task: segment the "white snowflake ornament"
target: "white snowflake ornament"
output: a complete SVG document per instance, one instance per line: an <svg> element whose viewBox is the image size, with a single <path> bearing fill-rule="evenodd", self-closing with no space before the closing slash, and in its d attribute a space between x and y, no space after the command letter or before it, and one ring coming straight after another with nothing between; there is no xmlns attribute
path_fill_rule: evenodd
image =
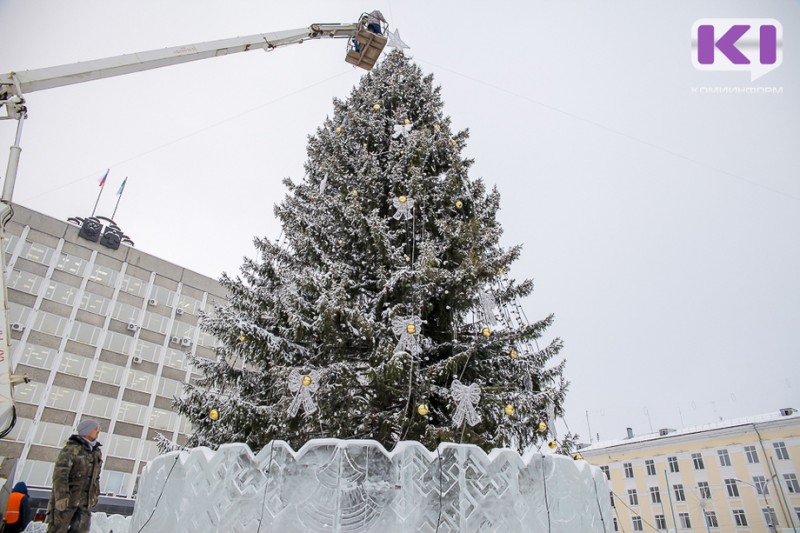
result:
<svg viewBox="0 0 800 533"><path fill-rule="evenodd" d="M415 316L408 317L398 317L393 319L392 324L392 329L395 334L399 336L399 341L395 348L394 353L403 352L407 352L413 356L419 355L422 351L419 340L420 329L422 322L420 318Z"/></svg>
<svg viewBox="0 0 800 533"><path fill-rule="evenodd" d="M387 30L386 34L389 40L386 46L400 50L409 49L410 47L400 38L399 28L393 32L391 30Z"/></svg>
<svg viewBox="0 0 800 533"><path fill-rule="evenodd" d="M302 374L299 370L295 369L290 372L288 379L288 389L295 394L294 398L287 411L290 418L296 416L301 406L306 414L311 414L317 411L317 406L311 395L319 389L320 372L313 370L306 374Z"/></svg>
<svg viewBox="0 0 800 533"><path fill-rule="evenodd" d="M475 407L480 399L480 388L478 384L474 383L468 386L462 384L458 379L454 379L451 385L450 391L453 399L457 404L457 408L453 418L453 425L457 427L461 426L465 419L468 425L473 426L477 425L482 419L475 409Z"/></svg>
<svg viewBox="0 0 800 533"><path fill-rule="evenodd" d="M392 203L396 210L393 216L394 219L399 220L403 219L408 220L413 217L413 209L415 202L411 197L401 196L393 198Z"/></svg>

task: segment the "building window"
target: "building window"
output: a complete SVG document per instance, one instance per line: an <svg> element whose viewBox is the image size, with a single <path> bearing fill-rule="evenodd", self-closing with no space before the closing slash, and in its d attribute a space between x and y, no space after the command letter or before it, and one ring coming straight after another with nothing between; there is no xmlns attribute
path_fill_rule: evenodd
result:
<svg viewBox="0 0 800 533"><path fill-rule="evenodd" d="M8 281L7 287L31 294L37 295L43 279L36 275L27 272L14 270L11 274Z"/></svg>
<svg viewBox="0 0 800 533"><path fill-rule="evenodd" d="M147 283L142 280L137 278L130 275L124 275L120 290L126 292L135 296L142 297L146 291Z"/></svg>
<svg viewBox="0 0 800 533"><path fill-rule="evenodd" d="M46 402L46 406L67 411L76 411L81 397L81 392L76 390L53 385Z"/></svg>
<svg viewBox="0 0 800 533"><path fill-rule="evenodd" d="M161 346L151 342L139 339L134 350L134 355L139 357L146 361L154 362L157 361L161 348ZM181 357L186 355L181 352ZM167 353L171 351L171 349L167 349Z"/></svg>
<svg viewBox="0 0 800 533"><path fill-rule="evenodd" d="M650 489L651 500L653 504L657 504L661 503L661 500L659 487L650 487L649 491Z"/></svg>
<svg viewBox="0 0 800 533"><path fill-rule="evenodd" d="M89 324L78 322L74 322L69 338L77 342L93 346L97 346L102 329Z"/></svg>
<svg viewBox="0 0 800 533"><path fill-rule="evenodd" d="M611 507L614 508L615 506L615 500L613 491L609 493L610 495L610 499Z"/></svg>
<svg viewBox="0 0 800 533"><path fill-rule="evenodd" d="M717 451L720 463L720 466L731 466L731 463L729 455L727 449L721 449Z"/></svg>
<svg viewBox="0 0 800 533"><path fill-rule="evenodd" d="M643 529L642 520L640 516L633 516L632 518L633 530L636 531L643 531Z"/></svg>
<svg viewBox="0 0 800 533"><path fill-rule="evenodd" d="M155 377L155 375L132 369L128 373L126 386L127 388L150 394Z"/></svg>
<svg viewBox="0 0 800 533"><path fill-rule="evenodd" d="M142 326L143 328L160 333L165 334L167 330L168 321L168 317L147 311L145 314Z"/></svg>
<svg viewBox="0 0 800 533"><path fill-rule="evenodd" d="M153 428L172 431L178 421L177 414L171 411L155 408L154 408L151 415L150 422L150 426Z"/></svg>
<svg viewBox="0 0 800 533"><path fill-rule="evenodd" d="M8 235L2 237L2 241L4 241L4 251L7 257L11 256L16 246L19 241L19 237L14 235Z"/></svg>
<svg viewBox="0 0 800 533"><path fill-rule="evenodd" d="M656 529L661 530L665 530L667 529L667 525L665 517L663 514L656 514L654 517L655 525Z"/></svg>
<svg viewBox="0 0 800 533"><path fill-rule="evenodd" d="M27 460L20 474L20 479L24 479L28 487L51 487L52 483L52 478L54 467L54 463L34 460Z"/></svg>
<svg viewBox="0 0 800 533"><path fill-rule="evenodd" d="M19 359L18 363L24 364L30 366L50 370L58 350L43 347L35 344L26 344L25 348Z"/></svg>
<svg viewBox="0 0 800 533"><path fill-rule="evenodd" d="M59 367L59 372L77 376L84 378L88 377L90 365L92 361L91 359L71 353L65 352L62 357Z"/></svg>
<svg viewBox="0 0 800 533"><path fill-rule="evenodd" d="M194 428L189 419L181 414L180 419L179 433L186 435L190 435L194 433Z"/></svg>
<svg viewBox="0 0 800 533"><path fill-rule="evenodd" d="M84 407L85 414L93 415L104 418L111 419L115 403L115 398L113 398L92 393L89 393Z"/></svg>
<svg viewBox="0 0 800 533"><path fill-rule="evenodd" d="M799 486L796 474L792 473L790 474L784 474L784 477L788 491L789 493L796 494L800 493L800 484Z"/></svg>
<svg viewBox="0 0 800 533"><path fill-rule="evenodd" d="M91 275L90 274L89 279L98 283L113 287L119 274L120 273L110 267L99 265L95 265Z"/></svg>
<svg viewBox="0 0 800 533"><path fill-rule="evenodd" d="M794 510L797 516L797 519L799 523L800 521L800 507L795 507Z"/></svg>
<svg viewBox="0 0 800 533"><path fill-rule="evenodd" d="M695 471L696 470L702 470L704 469L704 465L702 457L703 456L699 453L693 453L692 456L693 463Z"/></svg>
<svg viewBox="0 0 800 533"><path fill-rule="evenodd" d="M672 457L668 457L668 462L670 470L671 473L675 473L679 472L679 468L677 458L676 456L670 456Z"/></svg>
<svg viewBox="0 0 800 533"><path fill-rule="evenodd" d="M745 450L748 463L754 464L755 463L759 463L759 460L756 448L755 446L745 446Z"/></svg>
<svg viewBox="0 0 800 533"><path fill-rule="evenodd" d="M33 439L33 443L45 446L58 447L62 447L72 433L72 427L63 425L45 422L40 422Z"/></svg>
<svg viewBox="0 0 800 533"><path fill-rule="evenodd" d="M654 460L646 460L645 462L647 474L648 476L656 475L656 471L654 463Z"/></svg>
<svg viewBox="0 0 800 533"><path fill-rule="evenodd" d="M676 501L680 501L681 502L686 501L684 489L682 484L677 484L673 485Z"/></svg>
<svg viewBox="0 0 800 533"><path fill-rule="evenodd" d="M66 305L71 306L73 305L76 296L79 289L75 287L62 283L51 280L47 290L45 293L45 298L52 301Z"/></svg>
<svg viewBox="0 0 800 533"><path fill-rule="evenodd" d="M139 448L140 439L118 435L111 435L110 441L112 442L107 443L108 455L118 457L129 459L135 459Z"/></svg>
<svg viewBox="0 0 800 533"><path fill-rule="evenodd" d="M109 310L111 301L106 298L89 292L85 292L81 302L80 308L94 314L102 315L106 315Z"/></svg>
<svg viewBox="0 0 800 533"><path fill-rule="evenodd" d="M171 307L173 303L175 295L175 292L172 291L163 287L153 285L149 298L155 300L159 304L165 305Z"/></svg>
<svg viewBox="0 0 800 533"><path fill-rule="evenodd" d="M606 465L605 465L600 467L601 471L604 473L608 480L610 480L610 471L608 466ZM165 359L165 364L170 364L166 362L166 357ZM178 352L177 350L173 350L173 351ZM180 368L180 367L181 366L177 367ZM174 365L169 365L172 366Z"/></svg>
<svg viewBox="0 0 800 533"><path fill-rule="evenodd" d="M112 318L128 323L137 323L141 313L140 309L132 305L121 302L117 302L114 307Z"/></svg>
<svg viewBox="0 0 800 533"><path fill-rule="evenodd" d="M111 331L107 331L103 346L104 349L122 354L127 355L133 342L133 338L127 335Z"/></svg>
<svg viewBox="0 0 800 533"><path fill-rule="evenodd" d="M741 509L734 509L733 512L734 521L735 525L743 527L748 526L748 523L746 518L745 511Z"/></svg>
<svg viewBox="0 0 800 533"><path fill-rule="evenodd" d="M130 475L131 474L127 473L104 469L101 474L100 485L100 492L107 495L117 495L124 496L125 485L126 485Z"/></svg>
<svg viewBox="0 0 800 533"><path fill-rule="evenodd" d="M146 417L146 412L147 408L146 406L126 401L121 401L118 413L119 420L133 424L144 425Z"/></svg>
<svg viewBox="0 0 800 533"><path fill-rule="evenodd" d="M629 501L630 505L638 505L638 498L637 491L634 489L629 489L628 491Z"/></svg>
<svg viewBox="0 0 800 533"><path fill-rule="evenodd" d="M762 508L762 513L766 523L768 527L774 526L778 525L777 517L773 508L771 507Z"/></svg>
<svg viewBox="0 0 800 533"><path fill-rule="evenodd" d="M118 386L122 383L122 376L126 368L99 360L95 368L94 381L97 381Z"/></svg>
<svg viewBox="0 0 800 533"><path fill-rule="evenodd" d="M776 454L777 458L780 460L788 460L789 456L784 442L775 442L773 444Z"/></svg>
<svg viewBox="0 0 800 533"><path fill-rule="evenodd" d="M679 513L679 521L682 529L690 529L691 527L691 523L690 518L688 513Z"/></svg>
<svg viewBox="0 0 800 533"><path fill-rule="evenodd" d="M614 531L618 531L618 524L617 519L616 517L612 517L613 519L613 523Z"/></svg>
<svg viewBox="0 0 800 533"><path fill-rule="evenodd" d="M54 250L42 244L30 242L26 240L19 256L25 259L45 265L49 265L51 259L54 253Z"/></svg>
<svg viewBox="0 0 800 533"><path fill-rule="evenodd" d="M194 315L197 314L197 310L200 306L201 302L193 297L182 295L179 298L177 307L183 309L184 313L190 314Z"/></svg>
<svg viewBox="0 0 800 533"><path fill-rule="evenodd" d="M77 276L82 276L86 262L84 259L64 253L62 253L56 267L60 270L73 274Z"/></svg>
<svg viewBox="0 0 800 533"><path fill-rule="evenodd" d="M34 405L38 405L42 398L45 384L32 381L30 382L17 384L14 388L14 397L15 401L20 401Z"/></svg>
<svg viewBox="0 0 800 533"><path fill-rule="evenodd" d="M739 493L737 484L735 479L725 479L725 483L727 491L729 497L739 497Z"/></svg>
<svg viewBox="0 0 800 533"><path fill-rule="evenodd" d="M769 490L767 484L766 478L763 476L753 476L753 484L755 485L757 493L760 495L769 495Z"/></svg>
<svg viewBox="0 0 800 533"><path fill-rule="evenodd" d="M623 463L625 476L627 478L633 478L634 476L633 474L632 463Z"/></svg>
<svg viewBox="0 0 800 533"><path fill-rule="evenodd" d="M39 310L34 321L33 329L45 333L62 338L68 322L67 318Z"/></svg>
<svg viewBox="0 0 800 533"><path fill-rule="evenodd" d="M180 396L182 389L182 383L172 379L162 377L160 378L156 394L163 397L172 398Z"/></svg>
<svg viewBox="0 0 800 533"><path fill-rule="evenodd" d="M710 488L708 482L698 482L698 486L700 498L705 499L711 499L711 493Z"/></svg>
<svg viewBox="0 0 800 533"><path fill-rule="evenodd" d="M718 528L719 526L718 519L717 519L715 511L709 510L710 511L705 511L706 523L708 527L713 528Z"/></svg>

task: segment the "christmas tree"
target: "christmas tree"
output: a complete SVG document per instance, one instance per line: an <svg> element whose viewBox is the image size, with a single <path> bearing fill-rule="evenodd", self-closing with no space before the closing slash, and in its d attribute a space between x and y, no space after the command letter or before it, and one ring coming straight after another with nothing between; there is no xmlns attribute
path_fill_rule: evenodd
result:
<svg viewBox="0 0 800 533"><path fill-rule="evenodd" d="M223 275L221 282L229 293L229 302L204 318L202 327L220 340L217 361L194 360L203 377L190 385L177 407L195 426L190 446L243 442L257 451L274 439L287 440L295 449L314 437L376 439L390 450L400 440L418 440L432 450L440 441L474 443L486 450L497 447L524 448L550 441L550 447L570 448L570 434L556 442L554 419L561 414L566 385L562 362L553 362L563 344L558 338L539 348L538 341L554 317L528 324L518 302L533 291L532 281L514 281L508 274L521 249L500 247L499 194L468 174L472 161L461 156L469 132L452 132L438 86L400 52L395 51L361 81L346 101L335 100L333 113L309 140L305 177L298 183L286 179L287 197L274 211L284 227L281 240L255 239L260 258L246 259L237 278Z"/></svg>

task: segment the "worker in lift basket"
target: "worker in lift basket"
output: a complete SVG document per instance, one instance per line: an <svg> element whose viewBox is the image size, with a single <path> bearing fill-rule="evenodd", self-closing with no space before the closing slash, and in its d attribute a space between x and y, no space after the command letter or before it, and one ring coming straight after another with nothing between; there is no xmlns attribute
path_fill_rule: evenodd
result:
<svg viewBox="0 0 800 533"><path fill-rule="evenodd" d="M374 10L367 15L366 26L367 30L377 35L382 35L381 22L387 23L387 21L379 10ZM360 46L355 36L352 40L354 50L360 53Z"/></svg>
<svg viewBox="0 0 800 533"><path fill-rule="evenodd" d="M99 425L95 420L84 419L79 423L76 433L70 436L58 456L53 473L52 490L47 513L47 533L89 533L91 516L89 509L98 504L99 494L99 481L102 462L101 444L97 440L100 430Z"/></svg>

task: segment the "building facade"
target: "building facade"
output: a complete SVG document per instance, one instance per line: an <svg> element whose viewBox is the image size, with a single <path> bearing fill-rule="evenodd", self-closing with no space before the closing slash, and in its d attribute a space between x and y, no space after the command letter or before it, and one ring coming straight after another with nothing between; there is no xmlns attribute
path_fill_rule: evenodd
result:
<svg viewBox="0 0 800 533"><path fill-rule="evenodd" d="M600 467L609 479L614 516L614 531L742 532L800 531L800 486L797 481L800 468L800 416L795 409L782 409L776 413L679 430L663 429L656 433L634 437L629 429L629 437L622 440L596 443L580 450L580 454L590 463Z"/></svg>
<svg viewBox="0 0 800 533"><path fill-rule="evenodd" d="M188 421L172 409L172 398L182 394L182 385L193 377L186 353L213 359L215 339L198 328L199 313L226 299L217 281L122 244L116 249L78 235L81 227L14 205L15 218L7 225L3 244L6 266L11 363L13 374L27 374L31 382L14 386L17 425L0 443L4 476L27 482L35 506L46 506L56 456L80 419L87 417L100 421L105 462L101 477L100 511L129 513L136 493L138 476L147 462L157 456L156 436L161 435L175 444L184 444L192 429Z"/></svg>

